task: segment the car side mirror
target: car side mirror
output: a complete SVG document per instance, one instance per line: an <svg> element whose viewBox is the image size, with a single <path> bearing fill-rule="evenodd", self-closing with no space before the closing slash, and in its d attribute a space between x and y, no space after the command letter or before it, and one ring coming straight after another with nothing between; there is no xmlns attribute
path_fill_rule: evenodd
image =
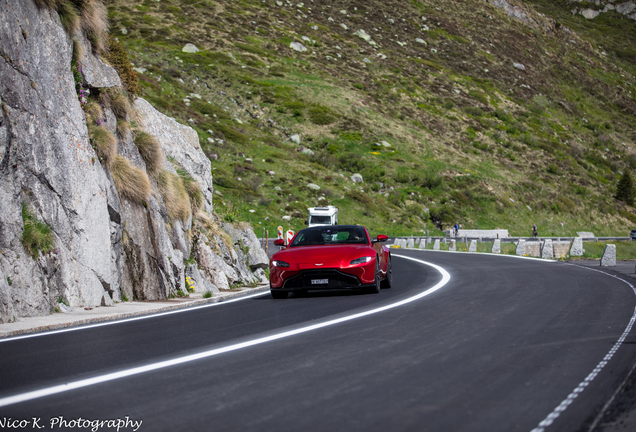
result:
<svg viewBox="0 0 636 432"><path fill-rule="evenodd" d="M384 235L378 235L377 238L377 240L373 243L378 242L386 242L388 240L388 236Z"/></svg>
<svg viewBox="0 0 636 432"><path fill-rule="evenodd" d="M275 240L274 241L274 245L279 246L285 246L285 240L283 239L277 239Z"/></svg>

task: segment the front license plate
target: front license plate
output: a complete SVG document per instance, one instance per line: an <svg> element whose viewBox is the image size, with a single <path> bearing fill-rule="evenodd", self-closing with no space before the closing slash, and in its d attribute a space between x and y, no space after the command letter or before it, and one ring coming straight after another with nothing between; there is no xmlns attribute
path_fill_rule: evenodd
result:
<svg viewBox="0 0 636 432"><path fill-rule="evenodd" d="M328 284L329 280L330 279L312 279L311 282L312 285L315 285Z"/></svg>

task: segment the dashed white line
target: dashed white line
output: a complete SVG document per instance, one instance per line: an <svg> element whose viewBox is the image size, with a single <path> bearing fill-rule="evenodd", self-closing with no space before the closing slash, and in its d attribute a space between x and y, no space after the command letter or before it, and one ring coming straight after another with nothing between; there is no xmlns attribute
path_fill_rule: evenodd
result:
<svg viewBox="0 0 636 432"><path fill-rule="evenodd" d="M398 255L394 256L424 264L434 268L442 274L442 279L434 286L416 295L397 302L367 311L288 331L252 340L194 354L143 366L81 380L6 397L0 398L0 407L4 407L41 398L124 378L183 364L229 352L286 338L319 329L350 321L396 308L410 303L432 294L447 284L450 280L450 274L440 266L414 258Z"/></svg>
<svg viewBox="0 0 636 432"><path fill-rule="evenodd" d="M631 330L636 320L636 307L634 312L622 335L606 355L592 371L551 413L534 428L531 432L544 432L546 427L550 426L574 401L595 378L608 363L609 361L617 351ZM599 272L619 280L630 286L636 296L636 288L629 282L614 275L598 270L586 267L576 266L593 271ZM607 408L607 404L597 418L596 423L603 411Z"/></svg>

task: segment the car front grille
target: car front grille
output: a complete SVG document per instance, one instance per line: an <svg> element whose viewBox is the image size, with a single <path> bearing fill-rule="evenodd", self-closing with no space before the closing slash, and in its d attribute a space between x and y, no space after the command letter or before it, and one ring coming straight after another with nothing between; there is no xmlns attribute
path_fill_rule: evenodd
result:
<svg viewBox="0 0 636 432"><path fill-rule="evenodd" d="M285 289L317 289L332 288L336 289L341 288L356 288L360 286L361 282L356 276L344 273L337 270L306 270L284 281L282 288ZM328 279L329 283L326 285L323 284L319 285L312 284L312 281L317 279Z"/></svg>

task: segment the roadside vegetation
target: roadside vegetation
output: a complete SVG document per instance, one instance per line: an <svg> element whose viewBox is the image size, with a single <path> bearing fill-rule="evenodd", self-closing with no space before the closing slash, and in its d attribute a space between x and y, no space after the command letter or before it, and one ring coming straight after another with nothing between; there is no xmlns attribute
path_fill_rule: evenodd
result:
<svg viewBox="0 0 636 432"><path fill-rule="evenodd" d="M37 259L41 253L45 254L53 250L54 246L54 238L51 228L45 222L38 220L34 213L29 207L27 203L22 203L22 217L24 229L20 239L23 246L26 251L33 259ZM11 285L10 279L8 284Z"/></svg>
<svg viewBox="0 0 636 432"><path fill-rule="evenodd" d="M541 235L572 236L578 231L592 231L597 235L626 235L636 222L636 211L629 200L616 200L618 179L636 168L636 78L636 58L629 55L636 42L635 23L613 15L592 21L572 14L563 2L527 1L556 22L537 14L531 16L543 25L529 26L486 3L439 1L391 1L298 3L252 0L229 2L170 0L112 0L107 4L111 26L111 63L117 64L129 92L146 98L159 110L196 129L202 148L211 159L216 191L214 209L225 221L248 220L259 235L261 226L273 236L278 225L296 230L303 228L308 206L336 205L342 222L368 225L373 234L410 235L435 234L457 222L466 228L508 228L512 235L529 235L535 222ZM186 194L173 188L176 206L171 217L184 217ZM176 181L159 171L162 194ZM187 190L190 207L197 205L196 191ZM185 44L195 44L198 52L182 52ZM292 41L304 45L306 52L290 48ZM358 172L365 181L355 184L350 177ZM136 70L130 70L126 49ZM112 107L118 95L109 95Z"/></svg>

